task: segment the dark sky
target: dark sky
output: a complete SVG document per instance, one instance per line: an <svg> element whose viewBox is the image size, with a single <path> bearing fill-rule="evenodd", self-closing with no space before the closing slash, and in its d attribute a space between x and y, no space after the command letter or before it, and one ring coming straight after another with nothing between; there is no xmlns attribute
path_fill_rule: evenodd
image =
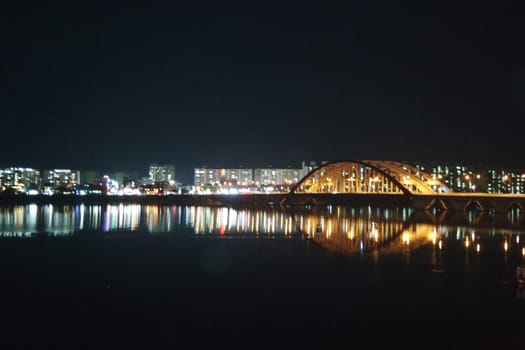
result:
<svg viewBox="0 0 525 350"><path fill-rule="evenodd" d="M480 2L463 5L461 1L346 1L344 6L323 2L226 2L120 2L106 1L30 2L17 0L0 3L2 42L0 92L1 138L0 167L71 168L145 172L151 162L175 164L179 179L190 182L194 168L202 165L234 167L299 166L302 160L385 159L404 161L455 161L473 164L490 164L525 168L524 118L525 112L525 13L517 2Z"/></svg>

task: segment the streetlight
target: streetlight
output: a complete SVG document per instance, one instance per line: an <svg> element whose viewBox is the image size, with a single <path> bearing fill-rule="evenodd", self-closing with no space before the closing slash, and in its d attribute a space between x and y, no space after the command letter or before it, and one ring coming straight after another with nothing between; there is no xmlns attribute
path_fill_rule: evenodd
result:
<svg viewBox="0 0 525 350"><path fill-rule="evenodd" d="M469 174L466 174L465 176L465 180L468 181L468 190L469 192L473 192L472 189L473 189L472 182L471 178Z"/></svg>

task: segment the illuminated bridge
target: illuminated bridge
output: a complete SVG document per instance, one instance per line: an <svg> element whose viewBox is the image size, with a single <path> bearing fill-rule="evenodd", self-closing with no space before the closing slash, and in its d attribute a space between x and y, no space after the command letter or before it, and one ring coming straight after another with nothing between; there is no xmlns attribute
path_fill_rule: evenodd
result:
<svg viewBox="0 0 525 350"><path fill-rule="evenodd" d="M416 209L427 210L435 209L461 211L472 209L483 211L490 210L497 212L505 212L514 207L524 212L525 204L525 195L513 195L478 193L455 193L438 178L413 166L399 162L378 160L349 160L347 161L331 161L313 170L295 185L281 204L288 207L333 204L372 204L409 205Z"/></svg>
<svg viewBox="0 0 525 350"><path fill-rule="evenodd" d="M411 207L417 210L457 212L474 210L487 213L507 213L510 209L525 212L525 195L506 194L470 193L452 192L439 178L408 164L393 161L375 160L342 160L329 162L311 171L292 188L289 193L255 193L248 195L215 194L197 195L151 196L49 196L45 195L37 196L0 196L0 205L7 205L31 203L40 204L110 204L129 203L177 205L228 206L243 208L267 206L301 210L330 205L399 207Z"/></svg>

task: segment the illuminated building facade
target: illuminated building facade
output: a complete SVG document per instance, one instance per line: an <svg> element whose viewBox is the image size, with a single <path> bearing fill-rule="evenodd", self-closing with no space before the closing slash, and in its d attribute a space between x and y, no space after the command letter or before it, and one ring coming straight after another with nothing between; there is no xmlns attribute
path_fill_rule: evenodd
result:
<svg viewBox="0 0 525 350"><path fill-rule="evenodd" d="M250 186L253 182L253 170L246 168L209 168L203 167L203 168L194 168L194 186L213 185L226 185L233 186L237 185L242 186Z"/></svg>
<svg viewBox="0 0 525 350"><path fill-rule="evenodd" d="M25 192L30 189L34 189L39 190L41 183L41 175L40 171L31 168L13 167L4 169L0 169L0 191L10 189L14 190L16 192Z"/></svg>
<svg viewBox="0 0 525 350"><path fill-rule="evenodd" d="M218 184L220 182L219 179L219 169L209 168L204 167L202 168L195 168L194 171L194 186L198 186Z"/></svg>
<svg viewBox="0 0 525 350"><path fill-rule="evenodd" d="M423 171L427 171L436 179L440 180L450 188L453 192L477 192L482 191L485 187L482 178L482 176L480 172L466 165L455 165L437 164L426 166L419 164L415 166Z"/></svg>
<svg viewBox="0 0 525 350"><path fill-rule="evenodd" d="M76 170L66 169L53 169L51 170L44 170L43 175L42 181L43 185L56 187L55 188L66 185L78 185L80 177L80 172Z"/></svg>
<svg viewBox="0 0 525 350"><path fill-rule="evenodd" d="M292 185L298 182L301 178L301 169L289 168L255 168L254 171L254 180L257 184L264 185Z"/></svg>
<svg viewBox="0 0 525 350"><path fill-rule="evenodd" d="M231 168L229 169L219 169L219 180L221 184L227 184L245 186L251 185L253 181L253 173L252 169L238 168Z"/></svg>
<svg viewBox="0 0 525 350"><path fill-rule="evenodd" d="M521 194L525 193L525 173L517 171L498 169L500 170L489 169L487 172L487 177L488 181L487 186L487 192L492 193L502 193Z"/></svg>
<svg viewBox="0 0 525 350"><path fill-rule="evenodd" d="M521 194L525 194L525 172L519 170L503 168L478 168L462 164L451 165L449 164L434 164L429 166L417 165L418 168L429 171L435 177L441 180L455 192L468 192Z"/></svg>
<svg viewBox="0 0 525 350"><path fill-rule="evenodd" d="M175 184L175 166L171 165L159 165L154 163L150 165L149 170L149 177L151 181L155 183L159 183L164 182L173 185Z"/></svg>
<svg viewBox="0 0 525 350"><path fill-rule="evenodd" d="M311 168L257 168L253 169L241 168L203 168L194 168L194 186L213 185L245 186L260 185L293 185L301 179L301 175L309 172Z"/></svg>

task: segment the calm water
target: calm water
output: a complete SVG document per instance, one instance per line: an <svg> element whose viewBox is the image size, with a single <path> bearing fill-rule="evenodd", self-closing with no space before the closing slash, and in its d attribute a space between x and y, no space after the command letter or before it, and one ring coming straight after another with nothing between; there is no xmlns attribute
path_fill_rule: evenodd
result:
<svg viewBox="0 0 525 350"><path fill-rule="evenodd" d="M514 212L498 217L480 213L435 215L402 208L391 209L332 207L302 212L202 207L121 205L86 206L23 205L0 208L0 244L2 321L28 324L96 322L121 324L143 322L165 325L181 324L209 328L222 327L227 324L242 328L261 327L302 330L307 326L330 332L406 322L414 327L426 323L431 330L449 325L448 335L462 336L466 343L515 341L523 328L525 317L525 290L517 279L518 268L524 266L525 236L522 214Z"/></svg>

